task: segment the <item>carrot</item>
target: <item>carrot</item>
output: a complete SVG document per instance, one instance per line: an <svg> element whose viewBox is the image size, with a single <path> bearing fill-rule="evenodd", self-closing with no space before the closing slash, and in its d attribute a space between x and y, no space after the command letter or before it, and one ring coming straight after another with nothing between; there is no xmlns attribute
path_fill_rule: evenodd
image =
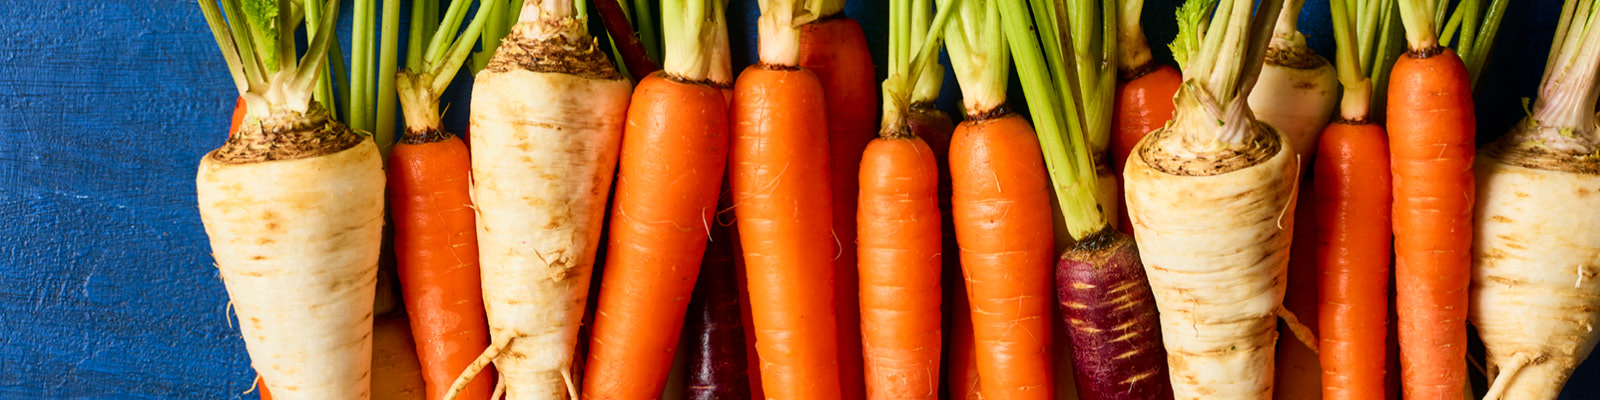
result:
<svg viewBox="0 0 1600 400"><path fill-rule="evenodd" d="M797 15L816 15L797 12L792 0L765 0L760 21L760 63L743 70L735 84L732 108L733 137L729 166L740 239L746 265L750 302L765 399L840 399L841 392L833 261L838 253L834 235L830 233L833 210L828 163L828 140L821 83L810 71L796 66L799 56L799 26L809 21L795 19Z"/></svg>
<svg viewBox="0 0 1600 400"><path fill-rule="evenodd" d="M247 107L242 96L236 99L236 103L232 112L231 121L228 133L228 137L231 138L235 135L246 114L246 109Z"/></svg>
<svg viewBox="0 0 1600 400"><path fill-rule="evenodd" d="M1490 385L1484 399L1558 399L1578 366L1589 358L1600 337L1592 328L1600 323L1600 283L1596 282L1595 254L1600 250L1600 214L1591 209L1600 191L1600 162L1591 155L1600 150L1594 112L1600 91L1593 78L1600 69L1600 31L1590 25L1599 14L1587 4L1567 0L1562 11L1536 101L1526 117L1499 140L1479 151L1475 166L1477 185L1469 316L1486 350ZM1568 397L1594 397L1579 390L1566 390Z"/></svg>
<svg viewBox="0 0 1600 400"><path fill-rule="evenodd" d="M1314 217L1315 209L1320 206L1320 195L1315 189L1315 180L1308 174L1302 174L1296 191L1295 228L1292 235L1286 272L1285 295L1282 305L1289 313L1306 318L1300 321L1309 332L1317 332L1320 326L1318 317L1320 275L1316 266L1316 231L1319 227ZM1319 353L1312 348L1320 349L1315 339L1310 346L1292 335L1280 335L1275 349L1273 398L1286 398L1316 400L1321 399L1323 388ZM1281 332L1291 332L1299 327L1280 320L1277 329ZM1307 159L1302 170L1309 171L1311 159Z"/></svg>
<svg viewBox="0 0 1600 400"><path fill-rule="evenodd" d="M1399 4L1408 44L1406 54L1395 62L1388 87L1387 126L1391 139L1390 148L1394 190L1393 205L1397 322L1404 398L1440 399L1461 397L1466 390L1467 317L1473 234L1475 119L1469 68L1457 52L1441 45L1434 31L1434 11L1413 0L1402 0ZM1470 31L1463 31L1462 48L1475 49ZM1478 23L1468 20L1462 24L1470 27Z"/></svg>
<svg viewBox="0 0 1600 400"><path fill-rule="evenodd" d="M1462 392L1465 379L1467 288L1470 278L1471 217L1474 185L1472 170L1475 128L1467 71L1451 49L1438 49L1435 54L1410 52L1396 62L1389 91L1388 129L1391 133L1394 181L1394 226L1402 371L1406 397L1442 398Z"/></svg>
<svg viewBox="0 0 1600 400"><path fill-rule="evenodd" d="M476 76L471 110L473 194L477 211L481 279L492 343L452 385L451 392L457 392L492 359L510 399L563 399L577 396L575 357L605 210L605 202L616 165L631 86L590 40L570 1L529 1L522 10L521 16L484 71ZM543 62L552 58L565 61L558 64Z"/></svg>
<svg viewBox="0 0 1600 400"><path fill-rule="evenodd" d="M1303 193L1314 193L1313 201L1301 204L1301 209L1310 208L1309 229L1315 242L1310 259L1320 281L1316 282L1321 378L1321 397L1328 400L1380 399L1388 397L1388 380L1394 377L1389 359L1394 334L1390 333L1390 261L1392 196L1388 138L1381 124L1373 122L1370 110L1381 94L1373 89L1375 81L1382 85L1389 63L1397 54L1390 38L1395 17L1394 1L1363 1L1360 6L1381 12L1352 13L1347 0L1337 0L1330 3L1337 47L1336 69L1344 91L1339 117L1322 132L1314 161L1310 191L1303 183ZM1377 34L1376 42L1364 45L1356 41L1358 37L1371 38ZM1295 250L1302 250L1304 237L1296 237ZM1291 271L1290 282L1293 291L1298 271ZM1289 302L1293 310L1296 293L1291 291ZM1293 259L1291 269L1302 261Z"/></svg>
<svg viewBox="0 0 1600 400"><path fill-rule="evenodd" d="M830 179L835 210L857 210L858 173L864 150L876 134L877 118L873 111L878 102L873 62L861 26L842 12L846 0L813 0L817 20L800 26L799 66L813 72L823 88L828 134ZM837 309L838 349L843 400L859 400L865 397L858 289L856 218L853 212L834 212L832 230L839 246L834 264L834 280Z"/></svg>
<svg viewBox="0 0 1600 400"><path fill-rule="evenodd" d="M1315 191L1321 196L1314 213L1317 242L1315 260L1321 275L1319 312L1321 357L1323 372L1323 398L1331 400L1384 399L1384 378L1386 374L1387 299L1391 232L1389 224L1390 206L1388 144L1382 125L1341 120L1330 125L1322 135L1314 170Z"/></svg>
<svg viewBox="0 0 1600 400"><path fill-rule="evenodd" d="M1118 230L1133 235L1133 228L1128 216L1121 180L1123 168L1135 144L1147 134L1164 126L1171 119L1174 109L1173 99L1184 79L1174 67L1154 62L1141 24L1143 0L1122 1L1117 12L1117 62L1118 74L1109 128L1110 166L1118 180L1114 185L1119 195L1115 197Z"/></svg>
<svg viewBox="0 0 1600 400"><path fill-rule="evenodd" d="M946 398L957 400L982 400L979 382L980 378L977 367L971 315L964 283L958 281L952 288L953 296L950 301L952 312L951 321L949 325L948 358L946 379L947 385Z"/></svg>
<svg viewBox="0 0 1600 400"><path fill-rule="evenodd" d="M405 120L405 131L390 152L388 165L389 199L393 211L396 265L405 309L411 318L410 329L426 383L426 397L431 400L442 399L456 378L490 342L479 267L477 223L471 193L471 162L465 142L443 129L439 108L439 97L465 61L470 46L497 5L485 5L458 40L469 44L452 52L441 52L431 57L424 53L424 44L434 39L424 36L422 23L411 25L411 48L405 69L396 74L397 91ZM461 395L469 400L489 399L496 385L493 371L471 381ZM460 21L461 4L452 4L453 15L446 16L447 25L441 31L453 34L458 29L447 21ZM435 20L420 3L414 5L413 15L418 20Z"/></svg>
<svg viewBox="0 0 1600 400"><path fill-rule="evenodd" d="M752 399L747 366L745 332L743 325L736 267L738 254L734 252L734 233L731 227L718 224L712 227L712 233L689 306L687 324L690 335L688 357L689 374L686 398L690 400L737 400Z"/></svg>
<svg viewBox="0 0 1600 400"><path fill-rule="evenodd" d="M405 314L400 313L393 314L378 317L374 324L372 365L371 400L421 400L427 398L429 392L425 387L423 367L419 362L417 348ZM487 392L483 398L488 398Z"/></svg>
<svg viewBox="0 0 1600 400"><path fill-rule="evenodd" d="M740 309L740 323L744 336L744 349L746 372L751 399L765 399L761 378L761 365L755 342L756 334L750 302L748 278L748 273L745 263L744 252L739 240L738 228L736 223L729 226L729 233L734 259L736 283L739 297L738 302ZM732 210L727 207L720 207L724 210Z"/></svg>
<svg viewBox="0 0 1600 400"><path fill-rule="evenodd" d="M477 350L489 345L489 335L480 286L476 231L468 178L470 165L467 149L461 140L446 132L408 129L389 155L390 204L394 207L396 254L405 307L410 315L419 358L424 366L429 398L440 399L457 375L477 356ZM487 399L494 386L493 374L488 374L473 381L463 396L474 399Z"/></svg>
<svg viewBox="0 0 1600 400"><path fill-rule="evenodd" d="M858 216L860 268L861 330L867 399L938 399L942 348L941 277L942 256L938 164L932 148L911 129L911 103L930 103L938 90L940 70L933 61L943 25L949 18L949 8L933 16L931 0L891 3L889 77L883 82L883 121L878 137L870 142L862 156Z"/></svg>
<svg viewBox="0 0 1600 400"><path fill-rule="evenodd" d="M957 126L951 141L949 159L952 182L952 211L970 308L975 358L983 399L1055 399L1054 383L1051 268L1054 246L1048 177L1033 128L1020 116L1006 110L1004 104L1009 48L1002 36L998 6L965 2L953 6L962 15L946 25L946 46L963 93L967 119ZM940 8L953 7L946 0Z"/></svg>
<svg viewBox="0 0 1600 400"><path fill-rule="evenodd" d="M306 24L317 28L301 64L293 52L298 22L281 24L289 18L267 19L266 10L254 8L247 15L237 1L224 1L227 17L214 1L199 4L217 42L247 109L238 132L201 160L196 179L198 206L222 280L228 290L252 364L279 399L359 398L369 389L372 298L382 230L383 192L382 162L375 144L332 118L312 94L329 49L338 6L337 1L309 2L307 8L329 11Z"/></svg>
<svg viewBox="0 0 1600 400"><path fill-rule="evenodd" d="M728 109L720 87L727 83L711 81L706 52L727 51L698 45L724 27L721 23L698 24L702 31L693 31L692 21L721 15L713 4L699 4L700 14L685 13L686 0L665 3L665 15L683 15L666 20L668 47L666 70L646 77L635 89L624 134L606 258L586 367L583 397L591 399L634 399L660 396L672 364L687 305L693 291L713 219L728 152Z"/></svg>

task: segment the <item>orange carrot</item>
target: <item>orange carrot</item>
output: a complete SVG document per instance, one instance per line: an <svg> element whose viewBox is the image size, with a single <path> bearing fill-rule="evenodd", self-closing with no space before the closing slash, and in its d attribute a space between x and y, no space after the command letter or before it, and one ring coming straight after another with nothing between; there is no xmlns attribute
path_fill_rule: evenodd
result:
<svg viewBox="0 0 1600 400"><path fill-rule="evenodd" d="M1110 143L1113 159L1112 167L1118 177L1134 147L1145 135L1166 125L1173 115L1175 104L1172 100L1182 82L1182 77L1176 69L1167 65L1146 63L1144 67L1137 67L1125 72L1118 84L1113 105L1112 128ZM1129 234L1133 234L1133 227L1128 215L1127 208L1122 196L1118 196L1119 230Z"/></svg>
<svg viewBox="0 0 1600 400"><path fill-rule="evenodd" d="M841 397L833 259L838 250L831 231L832 200L827 169L827 138L821 85L808 69L764 63L747 68L736 81L732 110L731 180L741 243L746 264L749 293L765 398L778 400L833 399Z"/></svg>
<svg viewBox="0 0 1600 400"><path fill-rule="evenodd" d="M946 398L953 400L978 400L982 398L979 392L979 377L976 361L971 314L964 284L958 279L952 287L952 296L950 300L952 311L949 333L948 362L946 381L948 386Z"/></svg>
<svg viewBox="0 0 1600 400"><path fill-rule="evenodd" d="M422 362L429 400L441 399L461 372L477 357L480 350L489 345L489 334L479 274L476 223L469 183L470 157L463 141L447 132L409 128L390 153L388 165L389 202L394 222L395 255L405 307L410 316L418 357ZM488 399L492 393L495 379L492 373L479 375L462 393L462 399Z"/></svg>
<svg viewBox="0 0 1600 400"><path fill-rule="evenodd" d="M741 324L744 338L747 374L749 382L750 398L755 399L765 399L761 379L760 362L755 343L756 336L750 302L748 279L743 249L740 243L737 224L732 224L729 228L733 250L736 282L738 287Z"/></svg>
<svg viewBox="0 0 1600 400"><path fill-rule="evenodd" d="M686 310L699 270L714 216L728 150L728 114L721 90L712 83L686 81L659 71L643 79L635 89L624 134L609 235L609 240L583 386L584 399L637 399L659 397L671 368Z"/></svg>
<svg viewBox="0 0 1600 400"><path fill-rule="evenodd" d="M1387 318L1391 228L1390 223L1391 202L1388 140L1381 125L1366 122L1354 123L1342 120L1329 125L1322 135L1314 166L1315 191L1320 199L1315 208L1312 228L1316 238L1315 263L1321 277L1318 311L1323 400L1383 399L1385 395Z"/></svg>
<svg viewBox="0 0 1600 400"><path fill-rule="evenodd" d="M1467 378L1466 366L1468 287L1471 275L1472 216L1475 188L1473 169L1475 125L1471 85L1466 67L1453 50L1436 47L1429 49L1407 51L1394 65L1388 92L1388 129L1390 133L1394 192L1393 205L1396 288L1402 379L1404 398L1417 399L1460 398Z"/></svg>
<svg viewBox="0 0 1600 400"><path fill-rule="evenodd" d="M427 398L431 391L425 387L423 366L419 364L417 348L405 314L401 313L391 313L391 315L380 316L374 323L372 343L372 371L370 400L421 400ZM490 393L486 392L482 398L487 399Z"/></svg>
<svg viewBox="0 0 1600 400"><path fill-rule="evenodd" d="M232 113L231 122L228 135L230 139L238 131L240 124L241 124L246 113L246 104L241 96L236 99L236 103ZM260 386L264 388L266 386Z"/></svg>
<svg viewBox="0 0 1600 400"><path fill-rule="evenodd" d="M833 214L833 231L840 248L834 261L834 281L837 309L838 347L843 400L860 400L865 394L857 285L856 217L852 211L856 209L859 168L864 149L877 133L878 91L872 59L860 24L840 13L833 13L800 28L799 66L813 72L822 85L826 108L830 165L834 210L850 210Z"/></svg>
<svg viewBox="0 0 1600 400"><path fill-rule="evenodd" d="M955 228L966 278L982 397L990 399L1054 399L1051 313L1054 306L1052 275L1054 241L1048 180L1035 132L1019 115L1008 113L996 116L974 115L957 127L950 151Z"/></svg>
<svg viewBox="0 0 1600 400"><path fill-rule="evenodd" d="M255 385L259 392L260 400L273 400L263 379L259 375L256 379Z"/></svg>
<svg viewBox="0 0 1600 400"><path fill-rule="evenodd" d="M867 146L861 165L860 206L858 216L860 267L861 330L868 399L935 399L938 395L937 387L941 348L940 290L941 252L937 165L931 148L922 139L904 131L875 139Z"/></svg>

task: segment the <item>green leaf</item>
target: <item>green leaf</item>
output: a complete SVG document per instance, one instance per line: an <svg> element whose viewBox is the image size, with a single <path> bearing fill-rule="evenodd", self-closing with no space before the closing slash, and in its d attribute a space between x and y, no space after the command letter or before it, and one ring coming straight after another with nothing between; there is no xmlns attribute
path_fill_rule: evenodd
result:
<svg viewBox="0 0 1600 400"><path fill-rule="evenodd" d="M269 74L278 70L278 48L274 44L278 42L279 30L277 23L278 16L280 11L276 0L243 0L242 4L244 13L251 29L252 38L255 43L268 44L254 47L261 61L267 68Z"/></svg>
<svg viewBox="0 0 1600 400"><path fill-rule="evenodd" d="M1202 25L1210 11L1214 8L1218 0L1187 0L1176 12L1178 32L1174 40L1169 46L1175 59L1181 68L1185 67L1190 56L1198 51L1202 39L1201 35Z"/></svg>

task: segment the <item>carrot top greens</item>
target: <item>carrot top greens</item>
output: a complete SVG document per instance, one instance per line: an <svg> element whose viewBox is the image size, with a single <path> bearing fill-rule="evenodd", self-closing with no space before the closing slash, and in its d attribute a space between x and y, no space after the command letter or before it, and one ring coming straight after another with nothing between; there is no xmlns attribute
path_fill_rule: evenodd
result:
<svg viewBox="0 0 1600 400"><path fill-rule="evenodd" d="M665 40L664 69L668 74L690 81L703 82L707 81L722 85L731 84L731 62L728 52L728 40L726 32L726 0L666 0L662 3L663 35ZM640 15L648 13L648 9L638 10Z"/></svg>
<svg viewBox="0 0 1600 400"><path fill-rule="evenodd" d="M942 72L932 58L936 56L943 28L954 12L950 12L963 0L952 0L939 9L930 19L932 0L913 0L890 2L889 76L883 84L884 106L881 134L888 136L900 134L909 134L906 117L911 105L920 100L930 102L937 96L939 81L943 78L936 73Z"/></svg>
<svg viewBox="0 0 1600 400"><path fill-rule="evenodd" d="M1335 65L1344 91L1340 109L1341 117L1351 121L1371 121L1375 103L1379 103L1384 92L1373 87L1386 87L1387 75L1398 49L1392 34L1398 26L1394 23L1397 17L1396 2L1392 0L1331 0L1330 5L1335 42L1337 46Z"/></svg>
<svg viewBox="0 0 1600 400"><path fill-rule="evenodd" d="M1049 0L1002 0L1005 35L1012 48L1031 114L1051 178L1053 188L1070 234L1077 240L1104 229L1109 224L1104 209L1098 202L1098 183L1093 155L1102 153L1109 140L1111 107L1117 70L1115 53L1117 34L1116 5L1111 0L1073 0L1062 4Z"/></svg>
<svg viewBox="0 0 1600 400"><path fill-rule="evenodd" d="M1399 0L1399 9L1404 26L1409 50L1415 52L1431 52L1442 46L1449 47L1454 43L1454 47L1465 65L1475 86L1510 0L1490 0L1486 10L1484 0L1460 0L1453 12L1446 15L1449 0Z"/></svg>
<svg viewBox="0 0 1600 400"><path fill-rule="evenodd" d="M311 43L304 57L296 61L294 28L299 22L291 0L277 0L275 9L258 3L247 13L240 0L223 0L221 9L215 1L203 0L199 4L225 60L236 87L247 105L246 120L259 120L273 114L286 111L304 113L310 109L319 72L325 64L335 22L337 18L338 0L330 0L317 10L329 10L325 15L317 14L317 28L312 35Z"/></svg>
<svg viewBox="0 0 1600 400"><path fill-rule="evenodd" d="M955 74L963 96L963 105L968 116L985 115L1004 105L1006 101L1006 88L1009 75L1011 56L1000 22L1000 14L996 0L937 0L940 10L949 9L956 14L945 27L944 41Z"/></svg>
<svg viewBox="0 0 1600 400"><path fill-rule="evenodd" d="M472 48L487 24L491 23L507 4L497 0L487 0L481 3L473 18L464 31L457 34L467 10L466 4L471 0L452 0L440 25L430 34L424 31L431 27L429 23L415 23L411 25L405 68L399 72L396 80L408 131L417 132L439 131L443 128L439 112L439 97L448 86L467 59ZM413 21L439 21L438 16L428 14L431 10L423 4L431 2L419 1L413 3Z"/></svg>

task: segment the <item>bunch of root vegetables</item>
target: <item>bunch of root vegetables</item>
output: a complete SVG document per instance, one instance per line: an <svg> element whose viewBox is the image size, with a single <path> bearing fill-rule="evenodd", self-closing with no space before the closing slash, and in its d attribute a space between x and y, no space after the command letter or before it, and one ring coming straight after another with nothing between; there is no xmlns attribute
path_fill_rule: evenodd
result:
<svg viewBox="0 0 1600 400"><path fill-rule="evenodd" d="M1312 52L1296 26L1303 0L1187 0L1176 12L1175 67L1155 62L1141 27L1142 0L888 0L888 79L877 83L862 24L843 15L844 0L758 0L759 62L733 74L724 0L508 0L354 1L348 66L335 35L341 0L200 0L240 97L230 138L201 160L196 182L201 216L264 397L292 399L1396 399L1553 399L1600 338L1600 139L1595 114L1600 86L1600 0L1566 0L1539 91L1525 119L1495 143L1476 144L1473 91L1510 0L1331 0L1336 54L1332 62ZM468 134L445 131L440 97L464 67L473 75ZM945 77L941 48L958 82L962 115L953 118L934 107ZM1481 361L1468 353L1469 321L1487 349ZM1486 387L1469 384L1473 364L1488 378ZM1024 90L1007 96L1013 70ZM400 14L410 15L401 52Z"/></svg>

